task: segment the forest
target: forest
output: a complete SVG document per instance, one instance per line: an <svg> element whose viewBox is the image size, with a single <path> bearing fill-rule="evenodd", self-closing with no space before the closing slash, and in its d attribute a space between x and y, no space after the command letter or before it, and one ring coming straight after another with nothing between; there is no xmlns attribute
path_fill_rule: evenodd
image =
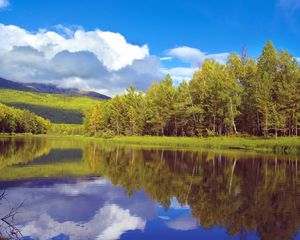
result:
<svg viewBox="0 0 300 240"><path fill-rule="evenodd" d="M0 132L5 133L23 133L42 134L46 133L48 129L50 126L50 121L47 120L27 110L23 110L17 109L13 107L9 107L5 105L0 103Z"/></svg>
<svg viewBox="0 0 300 240"><path fill-rule="evenodd" d="M247 51L243 50L240 55L234 53L229 56L227 62L223 64L209 59L205 61L190 81L184 81L175 87L169 74L159 82L153 84L145 93L136 91L134 86L130 87L125 94L115 96L112 100L99 102L92 110L86 113L84 125L86 130L90 135L97 136L133 135L180 136L211 136L241 134L260 136L297 136L299 132L299 124L300 110L299 106L300 88L300 68L295 57L287 51L276 49L270 40L264 47L260 56L256 59L247 56Z"/></svg>

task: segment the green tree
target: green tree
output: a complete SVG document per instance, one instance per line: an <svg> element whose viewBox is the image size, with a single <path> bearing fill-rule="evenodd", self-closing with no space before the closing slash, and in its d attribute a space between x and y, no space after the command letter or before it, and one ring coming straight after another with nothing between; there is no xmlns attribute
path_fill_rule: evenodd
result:
<svg viewBox="0 0 300 240"><path fill-rule="evenodd" d="M263 130L264 135L267 136L270 130L272 130L276 124L275 118L276 114L276 108L275 104L273 97L275 93L275 83L277 67L277 54L272 42L270 40L264 47L261 55L259 56L257 66L257 75L258 87L257 91L258 111L260 115L260 120L261 130Z"/></svg>
<svg viewBox="0 0 300 240"><path fill-rule="evenodd" d="M154 83L148 90L146 93L146 97L150 103L149 105L152 106L152 111L154 116L153 120L158 120L158 122L153 122L156 132L159 125L160 131L156 133L164 136L165 135L173 135L174 131L172 124L172 116L174 116L174 110L175 90L172 79L169 74L163 80L158 83Z"/></svg>

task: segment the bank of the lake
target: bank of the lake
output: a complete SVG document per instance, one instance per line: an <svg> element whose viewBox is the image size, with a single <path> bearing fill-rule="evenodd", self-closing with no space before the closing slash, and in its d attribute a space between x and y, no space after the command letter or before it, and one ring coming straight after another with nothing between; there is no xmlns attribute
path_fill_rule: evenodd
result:
<svg viewBox="0 0 300 240"><path fill-rule="evenodd" d="M280 137L276 138L250 137L233 137L235 136L221 137L198 138L192 137L172 137L150 136L117 136L110 138L105 138L82 136L79 135L71 136L37 135L36 136L42 137L62 137L80 139L84 141L89 141L89 140L114 144L151 147L186 148L194 148L231 150L238 150L258 152L266 152L282 154L300 154L300 137Z"/></svg>
<svg viewBox="0 0 300 240"><path fill-rule="evenodd" d="M102 140L120 144L146 145L153 146L161 146L166 147L170 146L179 147L203 148L216 149L235 149L248 150L260 152L289 153L300 153L300 138L298 137L267 138L229 137L221 137L201 138L179 137L135 137L116 137Z"/></svg>
<svg viewBox="0 0 300 240"><path fill-rule="evenodd" d="M93 141L109 143L113 144L137 146L154 147L183 148L221 149L226 150L239 150L259 152L269 152L281 154L300 154L300 137L280 137L276 138L250 137L237 137L233 136L221 137L202 137L198 138L194 137L173 137L151 136L117 136L109 138L92 137L80 135L42 135L20 134L16 134L11 137L25 136L30 137L47 137L72 138L84 141ZM12 135L0 135L0 137L7 137Z"/></svg>

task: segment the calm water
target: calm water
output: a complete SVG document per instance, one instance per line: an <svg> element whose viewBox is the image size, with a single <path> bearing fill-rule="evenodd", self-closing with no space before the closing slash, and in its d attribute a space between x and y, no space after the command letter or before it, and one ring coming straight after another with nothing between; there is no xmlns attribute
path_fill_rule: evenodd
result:
<svg viewBox="0 0 300 240"><path fill-rule="evenodd" d="M250 153L234 152L188 151L134 148L51 138L1 139L0 140L0 193L5 190L5 196L0 203L0 219L16 207L13 218L5 219L11 224L15 231L20 230L24 239L58 240L73 239L100 239L107 240L120 239L124 240L135 239L139 240L204 239L300 239L300 179L296 156L255 155ZM9 226L2 222L0 226L0 231L3 236L11 236Z"/></svg>

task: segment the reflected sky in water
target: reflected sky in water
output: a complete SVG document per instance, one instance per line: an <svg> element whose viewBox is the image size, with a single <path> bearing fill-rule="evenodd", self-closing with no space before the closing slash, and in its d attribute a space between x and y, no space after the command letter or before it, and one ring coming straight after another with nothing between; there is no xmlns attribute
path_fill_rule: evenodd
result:
<svg viewBox="0 0 300 240"><path fill-rule="evenodd" d="M300 219L298 172L294 156L290 159L280 156L258 156L254 155L244 156L228 153L210 153L195 151L179 151L156 149L137 149L82 143L74 141L28 140L24 141L20 139L16 141L1 139L0 144L0 191L5 189L6 197L0 203L0 217L23 202L13 222L16 227L21 230L24 240L38 239L42 240L55 239L59 240L72 239L92 239L107 240L120 239L124 240L137 239L141 240L165 239L267 239L274 233L275 239L300 239L297 235Z"/></svg>
<svg viewBox="0 0 300 240"><path fill-rule="evenodd" d="M116 239L164 239L171 237L171 239L192 239L196 237L208 237L211 239L223 239L227 236L225 228L217 227L206 230L199 226L196 219L192 217L189 206L181 206L174 197L170 207L167 211L155 201L150 200L143 191L134 193L129 198L122 187L116 187L104 178L91 177L84 179L73 179L66 181L59 179L48 180L40 179L28 181L20 181L11 188L9 183L1 184L2 190L5 184L8 201L4 201L0 208L1 212L4 212L11 207L17 206L22 198L24 203L19 212L15 221L16 226L20 229L22 229L23 239L97 239L101 240ZM248 239L259 239L255 236Z"/></svg>
<svg viewBox="0 0 300 240"><path fill-rule="evenodd" d="M110 182L103 178L89 178L80 180L73 179L66 182L62 180L34 180L29 183L25 181L20 181L18 185L7 189L7 196L9 203L1 205L1 212L8 208L7 204L14 207L23 198L24 204L17 217L16 224L22 231L23 236L29 236L33 239L50 239L59 235L67 236L71 239L118 239L124 231L139 229L144 230L146 219L152 219L155 215L155 203L150 201L144 193L136 193L130 198L128 198L121 187L114 187Z"/></svg>

